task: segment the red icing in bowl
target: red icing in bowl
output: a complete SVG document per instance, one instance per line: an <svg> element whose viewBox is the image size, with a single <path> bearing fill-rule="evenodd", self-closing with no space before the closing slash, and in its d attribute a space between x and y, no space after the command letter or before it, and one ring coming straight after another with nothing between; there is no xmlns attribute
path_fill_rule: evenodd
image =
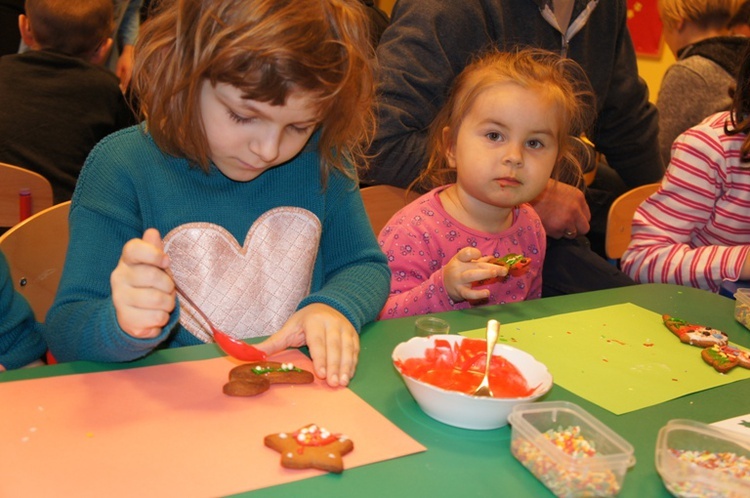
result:
<svg viewBox="0 0 750 498"><path fill-rule="evenodd" d="M472 394L479 385L484 374L486 359L486 341L481 339L466 339L453 345L448 341L436 339L434 347L426 349L424 357L420 358L415 357L404 360L396 360L395 365L402 374L443 389ZM529 387L527 381L515 366L499 355L493 355L490 368L490 387L495 398L514 398L530 396L537 387Z"/></svg>

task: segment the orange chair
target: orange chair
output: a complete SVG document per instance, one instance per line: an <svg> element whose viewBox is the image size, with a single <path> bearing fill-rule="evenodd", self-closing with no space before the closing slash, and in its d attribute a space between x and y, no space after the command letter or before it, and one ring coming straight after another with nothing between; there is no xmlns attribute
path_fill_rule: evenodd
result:
<svg viewBox="0 0 750 498"><path fill-rule="evenodd" d="M43 322L55 296L64 264L69 239L68 228L69 201L48 208L15 225L0 237L0 248L6 256L15 289L28 300L38 322Z"/></svg>
<svg viewBox="0 0 750 498"><path fill-rule="evenodd" d="M366 187L361 189L361 193L367 213L375 235L377 236L385 225L396 212L421 195L417 192L393 186L387 185L378 185Z"/></svg>
<svg viewBox="0 0 750 498"><path fill-rule="evenodd" d="M0 227L10 227L21 221L19 205L19 194L22 189L28 189L31 197L31 214L37 213L53 205L53 197L52 186L47 179L35 172L5 163L0 163Z"/></svg>
<svg viewBox="0 0 750 498"><path fill-rule="evenodd" d="M613 262L619 260L627 248L631 238L632 222L635 212L642 202L658 189L661 183L652 183L635 188L623 194L616 199L611 206L608 214L608 218L605 236L605 252L608 258Z"/></svg>

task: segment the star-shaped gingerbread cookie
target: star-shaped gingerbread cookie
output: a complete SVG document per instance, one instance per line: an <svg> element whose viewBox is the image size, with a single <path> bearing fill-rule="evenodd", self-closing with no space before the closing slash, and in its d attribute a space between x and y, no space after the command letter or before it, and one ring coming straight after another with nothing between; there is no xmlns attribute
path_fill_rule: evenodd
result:
<svg viewBox="0 0 750 498"><path fill-rule="evenodd" d="M281 465L286 468L297 469L314 468L329 472L340 473L344 470L342 456L353 450L353 442L345 436L338 434L333 434L315 424L310 424L292 433L283 432L266 436L264 440L264 445L281 453Z"/></svg>

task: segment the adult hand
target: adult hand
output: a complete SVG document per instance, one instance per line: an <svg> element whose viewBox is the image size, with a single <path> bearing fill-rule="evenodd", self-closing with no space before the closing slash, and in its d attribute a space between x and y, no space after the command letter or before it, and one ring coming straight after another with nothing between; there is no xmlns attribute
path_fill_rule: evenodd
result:
<svg viewBox="0 0 750 498"><path fill-rule="evenodd" d="M569 185L550 179L544 191L538 196L531 203L540 217L543 225L548 236L558 239L562 237L572 238L588 233L590 227L589 222L591 218L591 214L583 193L578 189Z"/></svg>
<svg viewBox="0 0 750 498"><path fill-rule="evenodd" d="M119 325L129 335L139 338L153 338L160 334L163 327L167 324L176 302L176 293L174 283L167 270L170 262L165 252L159 232L155 229L149 229L145 231L142 239L132 239L125 244L118 265L112 273L110 279L112 291L112 297Z"/></svg>
<svg viewBox="0 0 750 498"><path fill-rule="evenodd" d="M123 48L116 64L115 73L120 81L120 88L123 93L127 91L132 75L134 64L134 47L131 45L125 45Z"/></svg>
<svg viewBox="0 0 750 498"><path fill-rule="evenodd" d="M360 346L357 331L345 316L335 309L322 303L313 303L299 310L290 317L280 330L256 346L270 355L288 348L307 345L312 359L315 373L319 377L325 379L330 387L346 386L354 375L357 365Z"/></svg>
<svg viewBox="0 0 750 498"><path fill-rule="evenodd" d="M451 299L455 302L470 300L480 300L488 298L490 294L490 290L486 288L473 288L472 283L480 280L507 276L507 268L487 262L492 256L482 256L481 252L475 247L464 247L443 266L443 279L446 291Z"/></svg>

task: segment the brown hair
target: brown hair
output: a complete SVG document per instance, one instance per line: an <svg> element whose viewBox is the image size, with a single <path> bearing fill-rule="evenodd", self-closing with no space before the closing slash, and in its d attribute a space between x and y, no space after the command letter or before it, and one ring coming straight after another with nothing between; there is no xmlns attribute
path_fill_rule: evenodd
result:
<svg viewBox="0 0 750 498"><path fill-rule="evenodd" d="M245 98L282 106L292 90L300 90L314 94L320 107L320 139L321 171L324 182L332 167L351 176L355 174L350 166L364 160L364 149L375 131L372 104L374 89L372 64L373 58L364 14L358 3L345 0L163 0L148 21L143 25L136 43L133 88L153 139L161 149L172 155L184 157L205 170L209 168L209 149L200 113L199 98L202 81L230 84L242 91Z"/></svg>
<svg viewBox="0 0 750 498"><path fill-rule="evenodd" d="M590 149L581 139L593 124L595 108L594 97L590 84L582 68L572 60L562 58L554 53L538 49L521 49L516 51L504 52L493 50L482 54L472 62L456 77L448 100L430 126L430 154L427 167L411 186L424 190L456 181L456 170L449 167L446 156L450 145L455 142L462 122L479 96L488 89L500 84L510 82L545 93L556 104L559 129L558 157L552 176L578 186L582 181L583 159L590 159ZM450 131L449 137L445 137L442 130L447 127Z"/></svg>
<svg viewBox="0 0 750 498"><path fill-rule="evenodd" d="M705 29L722 29L727 27L730 20L737 12L741 6L741 0L658 0L657 6L662 23L668 28L674 29L681 19L690 21Z"/></svg>
<svg viewBox="0 0 750 498"><path fill-rule="evenodd" d="M113 29L113 0L26 0L25 9L35 40L41 48L88 60L99 47L103 43L110 37Z"/></svg>
<svg viewBox="0 0 750 498"><path fill-rule="evenodd" d="M730 136L742 133L746 135L741 147L740 160L744 163L750 162L750 47L745 52L742 59L736 81L736 88L733 95L733 101L731 107L730 118L724 126L725 133Z"/></svg>

